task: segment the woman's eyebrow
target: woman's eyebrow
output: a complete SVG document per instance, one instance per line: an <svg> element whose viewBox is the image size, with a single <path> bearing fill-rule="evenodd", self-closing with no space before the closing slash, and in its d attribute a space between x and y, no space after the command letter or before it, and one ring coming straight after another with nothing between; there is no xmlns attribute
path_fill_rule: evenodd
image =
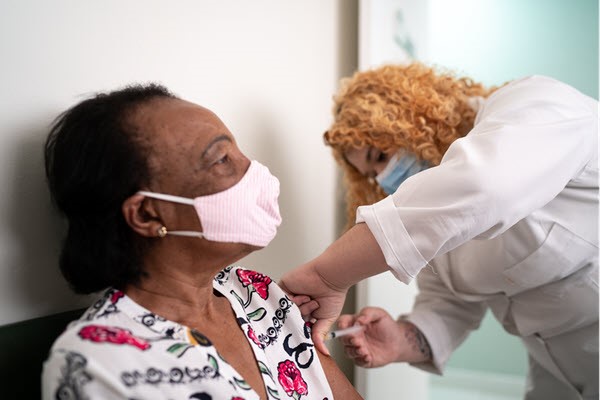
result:
<svg viewBox="0 0 600 400"><path fill-rule="evenodd" d="M232 139L227 135L223 134L214 138L206 147L202 153L201 157L204 158L208 152L211 148L213 146L217 143L221 141L225 141L232 142Z"/></svg>

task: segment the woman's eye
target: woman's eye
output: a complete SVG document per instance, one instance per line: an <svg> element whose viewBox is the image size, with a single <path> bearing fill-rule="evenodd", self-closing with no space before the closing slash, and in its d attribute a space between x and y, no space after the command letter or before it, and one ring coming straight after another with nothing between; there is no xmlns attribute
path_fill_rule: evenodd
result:
<svg viewBox="0 0 600 400"><path fill-rule="evenodd" d="M229 161L229 159L228 155L226 155L224 156L218 160L217 160L215 164L221 164L225 163Z"/></svg>

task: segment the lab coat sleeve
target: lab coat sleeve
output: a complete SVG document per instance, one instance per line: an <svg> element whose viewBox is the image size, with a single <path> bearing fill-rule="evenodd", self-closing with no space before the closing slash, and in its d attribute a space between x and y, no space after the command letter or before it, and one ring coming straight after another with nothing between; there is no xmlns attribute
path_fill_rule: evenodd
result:
<svg viewBox="0 0 600 400"><path fill-rule="evenodd" d="M432 353L432 362L420 363L413 363L412 365L432 373L442 374L446 363L454 351L467 337L471 331L478 328L487 308L485 302L467 302L456 297L442 282L431 268L424 268L417 278L419 293L416 298L411 315L400 317L414 324L426 337Z"/></svg>
<svg viewBox="0 0 600 400"><path fill-rule="evenodd" d="M593 160L597 159L598 135L598 103L558 81L542 77L530 77L510 84L500 89L487 99L479 113L473 130L466 136L455 141L445 154L440 165L421 172L406 180L394 194L373 205L359 207L357 211L357 223L366 222L383 252L387 263L396 277L406 283L410 282L430 260L453 249L470 240L493 238L550 201Z"/></svg>

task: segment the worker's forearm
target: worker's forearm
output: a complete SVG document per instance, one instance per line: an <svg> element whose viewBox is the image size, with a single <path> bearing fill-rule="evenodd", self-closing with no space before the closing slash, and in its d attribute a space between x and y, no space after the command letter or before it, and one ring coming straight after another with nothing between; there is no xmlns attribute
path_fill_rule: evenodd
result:
<svg viewBox="0 0 600 400"><path fill-rule="evenodd" d="M342 289L346 289L362 280L386 271L389 269L385 261L384 255L372 234L366 224L362 223L356 225L348 231L340 238L333 243L318 257L313 261L317 270L321 277L334 287Z"/></svg>
<svg viewBox="0 0 600 400"><path fill-rule="evenodd" d="M402 343L398 352L397 362L403 362L418 363L431 361L432 357L432 354L430 346L427 340L421 331L413 324L407 321L398 320L399 332L399 337Z"/></svg>

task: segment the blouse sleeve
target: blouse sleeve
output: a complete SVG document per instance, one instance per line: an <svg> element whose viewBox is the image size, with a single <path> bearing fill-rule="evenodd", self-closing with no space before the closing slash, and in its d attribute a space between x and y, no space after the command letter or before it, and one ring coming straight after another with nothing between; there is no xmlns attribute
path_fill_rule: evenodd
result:
<svg viewBox="0 0 600 400"><path fill-rule="evenodd" d="M42 379L42 399L46 400L55 399L97 399L127 398L127 394L122 389L122 385L115 377L114 371L108 371L93 360L77 352L60 349L55 349L51 353L43 366Z"/></svg>
<svg viewBox="0 0 600 400"><path fill-rule="evenodd" d="M410 282L432 258L445 253L474 238L483 239L495 237L535 210L542 207L551 200L574 178L597 159L598 135L598 103L568 86L550 78L532 77L510 83L490 96L478 114L474 129L466 136L454 142L444 156L440 165L421 172L406 180L394 194L373 205L357 208L357 223L366 222L383 252L387 263L396 277L406 283Z"/></svg>

